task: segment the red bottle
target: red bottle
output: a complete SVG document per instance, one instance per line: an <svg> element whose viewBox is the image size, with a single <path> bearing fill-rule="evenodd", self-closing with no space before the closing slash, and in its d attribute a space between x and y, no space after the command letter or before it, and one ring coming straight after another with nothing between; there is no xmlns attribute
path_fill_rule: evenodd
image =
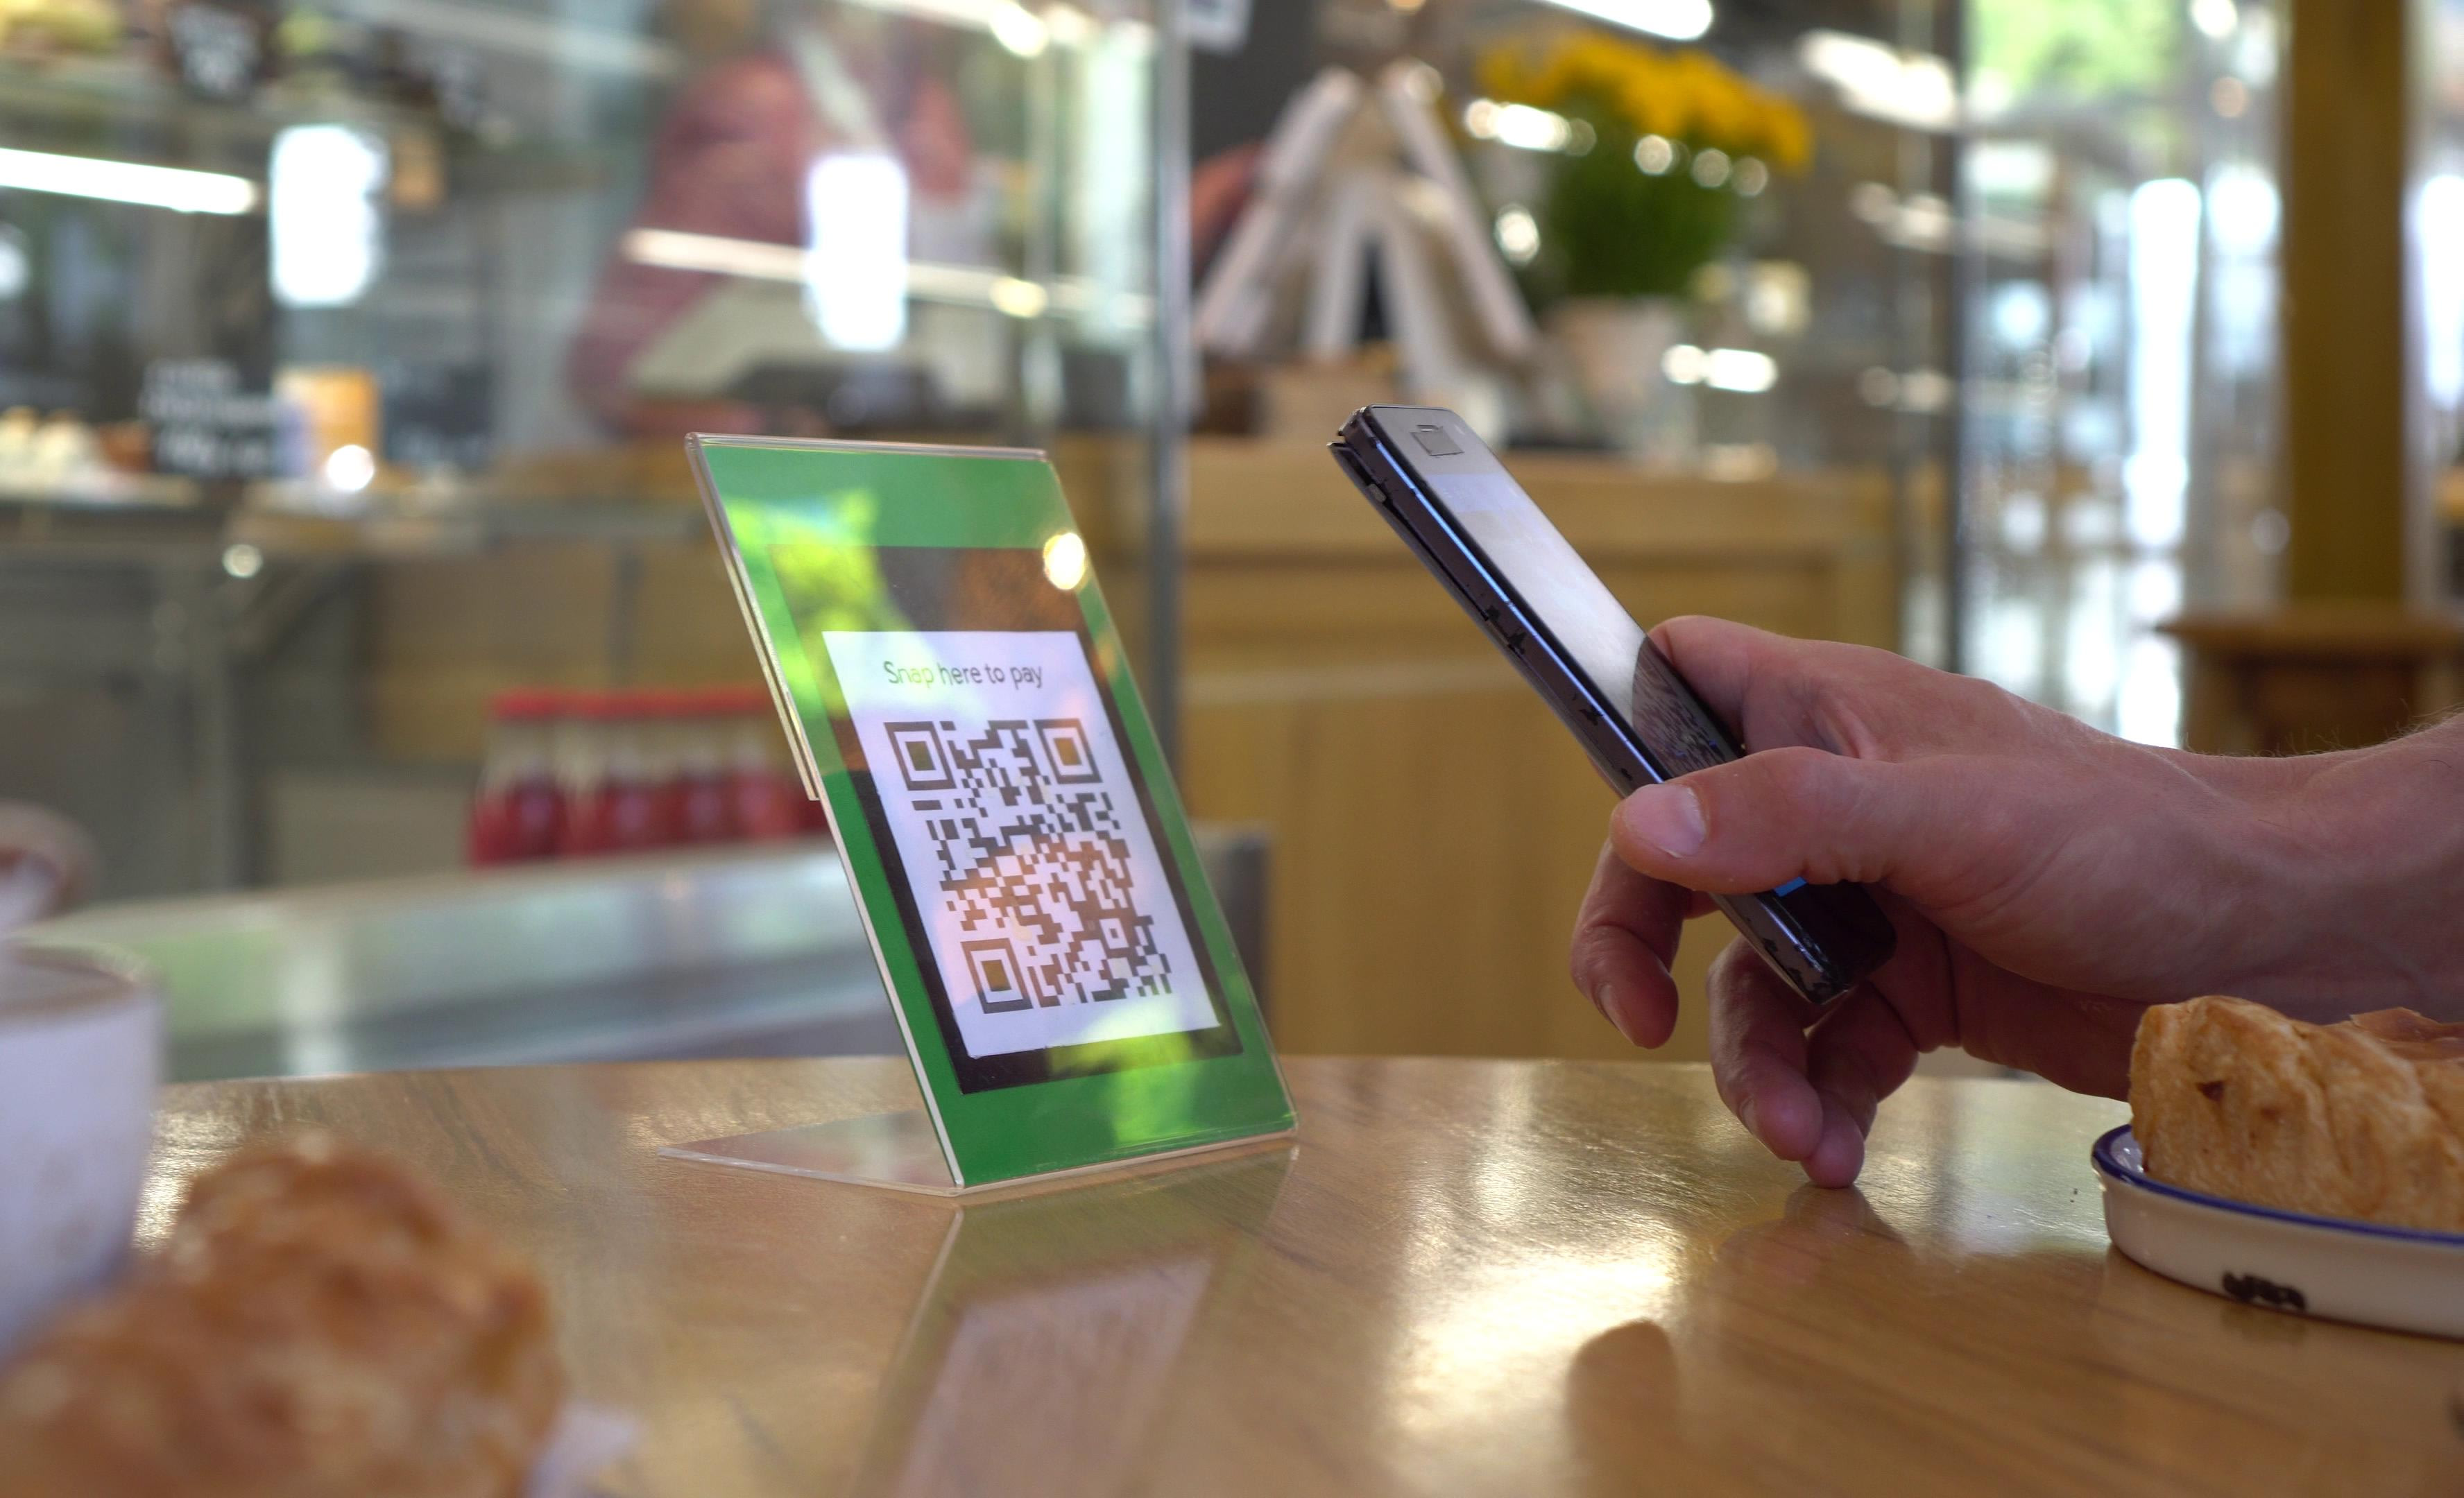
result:
<svg viewBox="0 0 2464 1498"><path fill-rule="evenodd" d="M479 787L473 802L468 829L468 859L475 867L553 857L561 842L563 806L554 771L554 738L565 706L561 694L546 689L522 689L501 693L492 700L490 728Z"/></svg>
<svg viewBox="0 0 2464 1498"><path fill-rule="evenodd" d="M669 822L674 841L680 844L725 843L737 834L722 734L724 699L707 691L671 694L665 705L668 769L667 790Z"/></svg>
<svg viewBox="0 0 2464 1498"><path fill-rule="evenodd" d="M641 850L666 846L670 839L663 789L648 745L646 705L641 694L599 693L578 697L571 717L584 732L574 736L564 771L566 815L561 850L571 857Z"/></svg>
<svg viewBox="0 0 2464 1498"><path fill-rule="evenodd" d="M759 688L728 689L712 694L712 704L723 736L734 834L743 840L763 841L794 837L803 832L806 800L801 782L786 760L784 736L768 694Z"/></svg>

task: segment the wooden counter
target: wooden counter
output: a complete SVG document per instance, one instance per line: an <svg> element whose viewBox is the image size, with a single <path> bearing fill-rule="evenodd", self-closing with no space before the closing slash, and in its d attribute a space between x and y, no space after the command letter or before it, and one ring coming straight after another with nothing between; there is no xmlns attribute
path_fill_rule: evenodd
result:
<svg viewBox="0 0 2464 1498"><path fill-rule="evenodd" d="M2087 1149L2121 1110L2032 1083L1920 1080L1886 1106L1861 1191L1816 1192L1751 1146L1693 1067L1301 1058L1287 1064L1304 1122L1297 1145L1133 1180L967 1206L662 1159L657 1144L898 1107L913 1098L903 1062L701 1063L380 1075L168 1089L144 1223L159 1234L185 1175L256 1135L319 1124L419 1160L472 1212L543 1266L578 1392L638 1419L641 1443L604 1482L615 1498L836 1493L2051 1493L2455 1492L2464 1489L2464 1439L2454 1421L2464 1346L2297 1319L2171 1286L2107 1249Z"/></svg>

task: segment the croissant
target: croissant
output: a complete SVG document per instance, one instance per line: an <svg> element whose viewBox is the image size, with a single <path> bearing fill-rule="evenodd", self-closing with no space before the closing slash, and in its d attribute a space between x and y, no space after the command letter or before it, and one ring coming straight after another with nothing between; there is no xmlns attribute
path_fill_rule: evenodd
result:
<svg viewBox="0 0 2464 1498"><path fill-rule="evenodd" d="M2325 1025L2306 1024L2235 998L2209 997L2149 1009L2141 1021L2131 1063L2130 1105L2146 1172L2159 1180L2267 1207L2409 1227L2464 1233L2464 1024L2442 1024L2408 1009L2387 1009Z"/></svg>
<svg viewBox="0 0 2464 1498"><path fill-rule="evenodd" d="M563 1398L544 1292L532 1272L460 1219L428 1182L385 1157L313 1136L247 1151L194 1180L169 1239L111 1293L58 1316L0 1375L0 1498L302 1498L383 1493L391 1498L495 1498L519 1492Z"/></svg>

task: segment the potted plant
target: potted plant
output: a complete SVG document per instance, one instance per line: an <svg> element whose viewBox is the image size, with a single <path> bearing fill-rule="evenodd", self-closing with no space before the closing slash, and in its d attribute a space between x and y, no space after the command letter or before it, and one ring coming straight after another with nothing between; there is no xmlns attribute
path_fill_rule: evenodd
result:
<svg viewBox="0 0 2464 1498"><path fill-rule="evenodd" d="M1685 462L1692 456L1690 408L1671 398L1661 360L1683 330L1682 301L1699 270L1724 253L1735 233L1741 202L1763 192L1775 172L1800 171L1811 153L1808 125L1793 103L1750 83L1704 52L1673 52L1581 31L1542 45L1510 45L1492 50L1481 61L1481 82L1492 99L1551 111L1570 121L1569 143L1553 160L1529 283L1605 437L1658 462Z"/></svg>

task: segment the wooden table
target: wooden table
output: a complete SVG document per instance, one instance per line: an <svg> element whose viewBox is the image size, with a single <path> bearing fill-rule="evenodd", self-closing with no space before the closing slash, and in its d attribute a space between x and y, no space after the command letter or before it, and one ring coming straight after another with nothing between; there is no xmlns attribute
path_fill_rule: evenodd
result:
<svg viewBox="0 0 2464 1498"><path fill-rule="evenodd" d="M1697 1068L1638 1064L1301 1059L1287 1063L1305 1122L1298 1145L1076 1190L966 1205L671 1161L657 1144L903 1106L913 1098L903 1061L864 1060L650 1064L188 1085L167 1090L144 1231L159 1234L184 1177L247 1137L315 1123L399 1152L438 1173L462 1203L541 1263L557 1294L568 1364L583 1396L634 1413L643 1440L605 1484L615 1495L912 1493L2104 1492L2464 1492L2464 1346L2300 1320L2173 1287L2108 1250L2086 1151L2121 1109L2022 1081L1919 1080L1888 1104L1860 1191L1817 1192L1749 1143Z"/></svg>

